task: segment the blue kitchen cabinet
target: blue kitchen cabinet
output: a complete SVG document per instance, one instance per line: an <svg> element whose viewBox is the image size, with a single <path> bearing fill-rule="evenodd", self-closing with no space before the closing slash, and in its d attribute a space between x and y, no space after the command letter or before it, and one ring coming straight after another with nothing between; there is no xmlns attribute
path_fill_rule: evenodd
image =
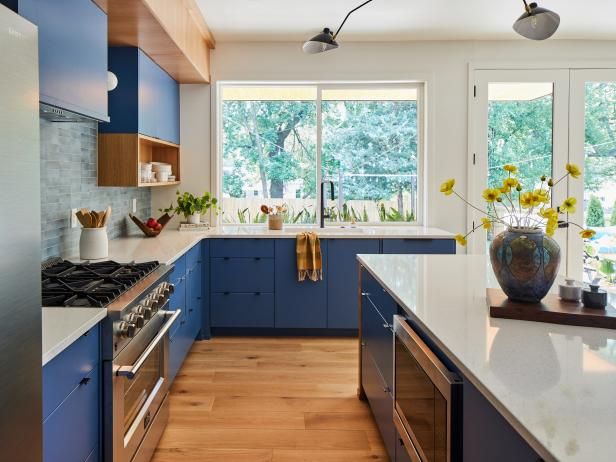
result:
<svg viewBox="0 0 616 462"><path fill-rule="evenodd" d="M201 266L202 276L202 287L201 291L202 295L201 330L201 339L209 339L211 336L210 311L210 280L211 276L210 267L210 240L203 240L201 244L202 250Z"/></svg>
<svg viewBox="0 0 616 462"><path fill-rule="evenodd" d="M356 254L379 254L379 240L373 239L328 239L327 288L327 327L341 329L358 329L358 309L357 304L359 287Z"/></svg>
<svg viewBox="0 0 616 462"><path fill-rule="evenodd" d="M43 462L75 462L96 461L100 450L101 414L101 387L100 340L99 326L96 325L43 367Z"/></svg>
<svg viewBox="0 0 616 462"><path fill-rule="evenodd" d="M179 84L171 77L140 49L135 47L112 47L108 49L109 68L118 78L118 87L109 93L109 112L111 119L110 123L100 125L98 130L102 133L131 134L137 133L176 144L180 144L180 117Z"/></svg>
<svg viewBox="0 0 616 462"><path fill-rule="evenodd" d="M192 341L196 338L201 330L202 326L203 298L203 286L202 253L201 242L190 250L187 255L186 294L187 322L187 330L188 336Z"/></svg>
<svg viewBox="0 0 616 462"><path fill-rule="evenodd" d="M328 240L320 240L324 275L323 280L312 281L307 278L303 282L298 281L296 258L296 239L277 239L275 243L275 328L327 328L328 318L327 314L328 256Z"/></svg>
<svg viewBox="0 0 616 462"><path fill-rule="evenodd" d="M456 247L455 240L451 239L382 239L382 254L456 254Z"/></svg>
<svg viewBox="0 0 616 462"><path fill-rule="evenodd" d="M44 103L102 121L108 121L107 76L107 16L92 0L6 0L2 2L16 10L19 14L38 26L39 34L39 71L40 101Z"/></svg>

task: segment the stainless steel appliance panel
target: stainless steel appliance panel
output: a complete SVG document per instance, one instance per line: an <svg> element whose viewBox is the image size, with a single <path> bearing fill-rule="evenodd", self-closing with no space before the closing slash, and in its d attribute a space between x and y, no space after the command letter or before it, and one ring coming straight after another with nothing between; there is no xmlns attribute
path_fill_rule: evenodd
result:
<svg viewBox="0 0 616 462"><path fill-rule="evenodd" d="M37 27L0 4L0 137L0 208L5 219L0 228L1 255L0 264L0 352L0 460L27 462L40 462L42 455L42 347L41 343L40 234L40 172L38 58Z"/></svg>

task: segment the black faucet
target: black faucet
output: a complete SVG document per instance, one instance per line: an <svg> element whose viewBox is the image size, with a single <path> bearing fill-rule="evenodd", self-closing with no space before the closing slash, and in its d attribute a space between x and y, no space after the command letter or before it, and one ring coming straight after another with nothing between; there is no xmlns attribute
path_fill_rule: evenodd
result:
<svg viewBox="0 0 616 462"><path fill-rule="evenodd" d="M334 185L333 181L328 180L321 181L320 190L321 195L320 210L320 228L325 228L325 218L332 218L330 214L325 212L325 190L324 188L326 183L330 183L330 191L331 199L333 200L335 199L334 194Z"/></svg>

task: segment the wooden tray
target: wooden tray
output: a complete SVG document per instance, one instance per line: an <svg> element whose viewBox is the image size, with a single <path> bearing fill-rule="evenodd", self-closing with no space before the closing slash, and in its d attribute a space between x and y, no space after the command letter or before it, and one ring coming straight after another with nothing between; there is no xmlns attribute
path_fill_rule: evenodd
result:
<svg viewBox="0 0 616 462"><path fill-rule="evenodd" d="M538 304L527 304L509 300L502 290L488 288L487 293L487 299L490 310L490 316L494 318L501 318L578 326L616 329L616 309L609 305L605 310L585 308L582 303L564 302L557 294L550 294Z"/></svg>

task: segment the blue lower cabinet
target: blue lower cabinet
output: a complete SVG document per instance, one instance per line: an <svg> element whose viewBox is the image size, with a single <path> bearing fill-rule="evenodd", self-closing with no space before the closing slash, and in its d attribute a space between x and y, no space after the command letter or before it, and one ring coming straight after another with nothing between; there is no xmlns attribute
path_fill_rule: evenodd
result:
<svg viewBox="0 0 616 462"><path fill-rule="evenodd" d="M366 348L362 348L362 363L361 378L364 391L376 423L390 458L394 461L395 455L396 435L393 420L393 397L391 389L385 383L371 355Z"/></svg>
<svg viewBox="0 0 616 462"><path fill-rule="evenodd" d="M254 257L240 258L230 257L218 258L211 258L211 292L218 293L230 292L234 293L261 292L274 293L274 259L270 258Z"/></svg>
<svg viewBox="0 0 616 462"><path fill-rule="evenodd" d="M364 299L362 306L362 341L366 350L370 353L387 387L393 391L393 331L391 325L393 318L388 322L368 300Z"/></svg>
<svg viewBox="0 0 616 462"><path fill-rule="evenodd" d="M328 243L327 286L327 328L358 329L358 299L359 283L358 266L356 258L357 254L379 254L379 240L373 239L328 239Z"/></svg>
<svg viewBox="0 0 616 462"><path fill-rule="evenodd" d="M213 293L211 296L211 327L236 328L273 328L275 325L275 305L274 294L270 293L255 293Z"/></svg>
<svg viewBox="0 0 616 462"><path fill-rule="evenodd" d="M296 258L296 239L278 239L275 243L275 302L276 306L275 317L275 328L327 328L327 317L328 254L328 240L321 240L321 248L324 279L315 282L308 279L302 282L298 281Z"/></svg>
<svg viewBox="0 0 616 462"><path fill-rule="evenodd" d="M455 240L451 239L382 239L382 254L456 254L456 245Z"/></svg>
<svg viewBox="0 0 616 462"><path fill-rule="evenodd" d="M186 283L186 311L188 327L193 340L195 339L201 330L202 326L203 298L203 285L202 281L203 273L200 260L194 267L188 269Z"/></svg>
<svg viewBox="0 0 616 462"><path fill-rule="evenodd" d="M98 366L91 371L54 412L49 415L43 422L43 450L45 462L84 462L99 445L100 421L100 370Z"/></svg>
<svg viewBox="0 0 616 462"><path fill-rule="evenodd" d="M205 240L201 242L202 248L202 261L201 265L202 275L202 310L201 315L202 319L201 332L201 339L209 339L211 336L210 313L210 280L211 278L210 263L211 240Z"/></svg>
<svg viewBox="0 0 616 462"><path fill-rule="evenodd" d="M211 240L211 246L210 250L212 258L252 258L256 257L267 258L274 258L274 239L263 239L255 238L251 239L239 238L223 238L221 239L215 239Z"/></svg>

